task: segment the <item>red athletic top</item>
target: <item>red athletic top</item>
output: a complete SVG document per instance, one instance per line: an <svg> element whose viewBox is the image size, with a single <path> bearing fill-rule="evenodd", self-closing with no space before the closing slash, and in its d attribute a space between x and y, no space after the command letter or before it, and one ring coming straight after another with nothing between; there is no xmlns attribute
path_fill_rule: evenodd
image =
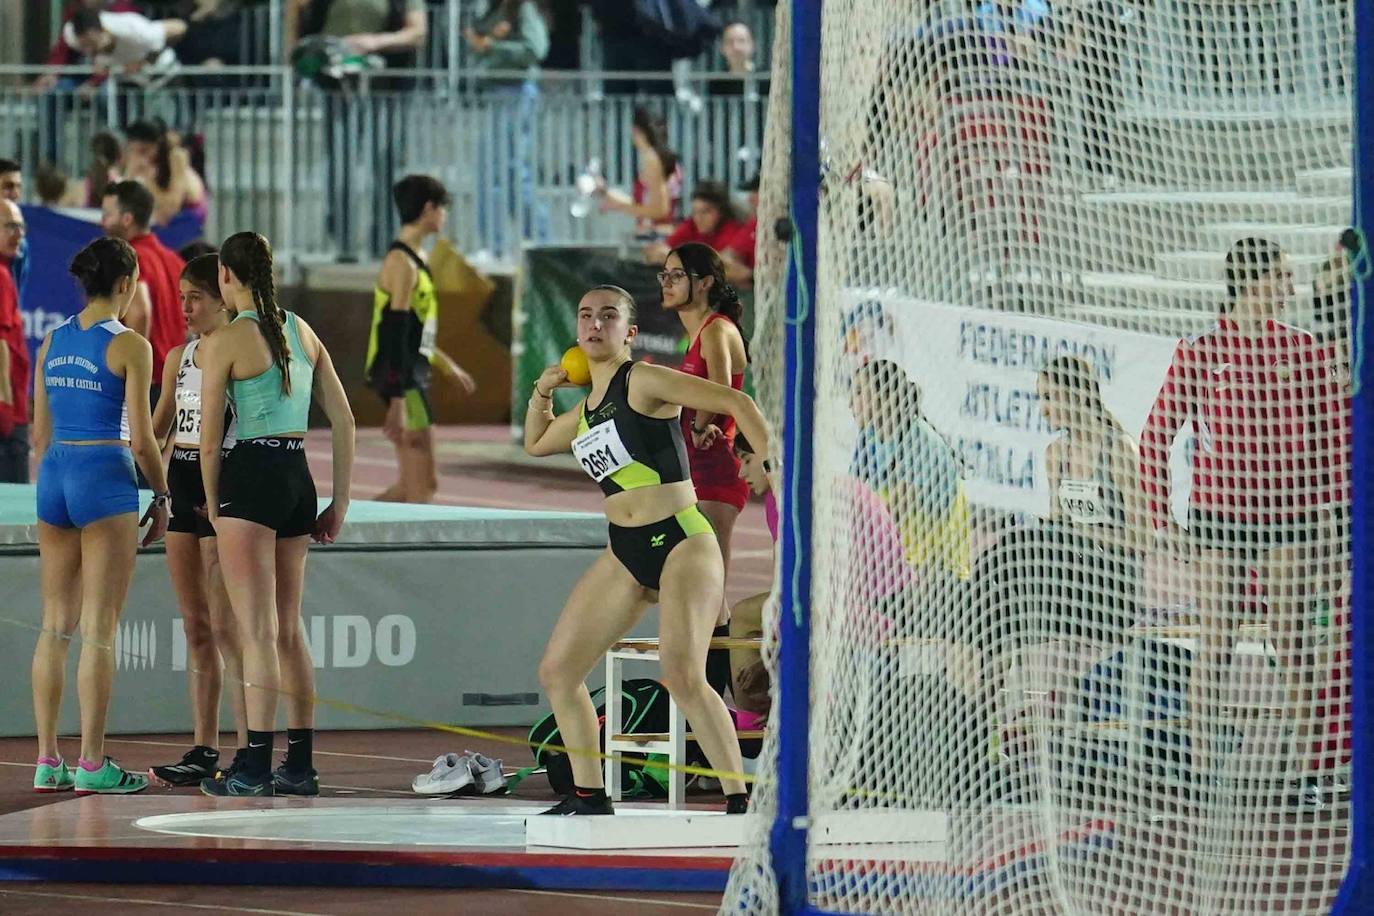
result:
<svg viewBox="0 0 1374 916"><path fill-rule="evenodd" d="M1307 332L1270 320L1259 338L1246 337L1230 317L1222 317L1213 329L1180 343L1140 438L1141 476L1154 526L1163 528L1169 517L1169 450L1183 423L1192 420L1197 439L1192 458L1193 484L1190 506L1247 523L1263 524L1290 519L1332 501L1331 469L1340 459L1343 421L1338 389L1329 367L1327 352Z"/></svg>
<svg viewBox="0 0 1374 916"><path fill-rule="evenodd" d="M150 303L150 321L148 337L153 349L153 385L161 385L163 365L168 352L186 341L186 325L179 298L179 278L185 262L151 233L129 239L129 243L136 253L139 265L140 281L148 286Z"/></svg>
<svg viewBox="0 0 1374 916"><path fill-rule="evenodd" d="M10 268L10 259L0 257L0 345L7 347L9 363L9 378L12 395L10 404L11 422L18 426L29 423L29 410L28 395L30 383L29 371L30 361L21 314L18 303L17 291Z"/></svg>
<svg viewBox="0 0 1374 916"><path fill-rule="evenodd" d="M681 412L684 436L688 444L688 453L692 479L700 499L733 503L741 509L747 501L749 490L746 482L740 479L740 463L733 453L736 426L733 417L718 417L717 425L723 433L708 449L698 449L691 445L692 426L695 416L695 410L685 409ZM680 371L705 379L709 379L707 364L701 353L701 334L712 321L729 319L717 313L709 315L686 353L680 366ZM730 384L735 390L742 390L744 371L731 375Z"/></svg>

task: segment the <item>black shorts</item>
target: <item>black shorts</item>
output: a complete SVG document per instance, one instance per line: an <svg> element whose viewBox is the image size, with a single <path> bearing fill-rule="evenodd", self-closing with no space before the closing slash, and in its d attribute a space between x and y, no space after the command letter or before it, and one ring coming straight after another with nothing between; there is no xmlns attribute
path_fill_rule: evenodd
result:
<svg viewBox="0 0 1374 916"><path fill-rule="evenodd" d="M317 494L308 466L303 439L265 437L239 441L226 458L221 471L218 513L224 517L240 518L273 529L279 538L298 537L314 533L318 513Z"/></svg>
<svg viewBox="0 0 1374 916"><path fill-rule="evenodd" d="M1218 513L1193 509L1189 509L1189 535L1194 544L1201 549L1216 550L1229 550L1254 553L1296 545L1318 545L1335 530L1331 526L1332 514L1343 515L1343 511L1335 507L1324 507L1293 516L1264 522L1241 520Z"/></svg>
<svg viewBox="0 0 1374 916"><path fill-rule="evenodd" d="M693 505L667 518L644 526L626 527L610 524L609 529L609 545L612 553L645 589L659 591L662 573L666 559L676 545L694 535L707 533L715 534L711 524L697 506Z"/></svg>
<svg viewBox="0 0 1374 916"><path fill-rule="evenodd" d="M169 532L192 534L200 538L215 537L215 532L207 517L196 510L204 508L205 495L198 449L174 447L168 468L167 479L170 492L170 517L168 527Z"/></svg>

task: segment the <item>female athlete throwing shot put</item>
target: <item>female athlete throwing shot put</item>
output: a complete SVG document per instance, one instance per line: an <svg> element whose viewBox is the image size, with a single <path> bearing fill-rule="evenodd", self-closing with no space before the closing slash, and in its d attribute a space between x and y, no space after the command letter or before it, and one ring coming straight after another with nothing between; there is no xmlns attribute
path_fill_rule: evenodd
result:
<svg viewBox="0 0 1374 916"><path fill-rule="evenodd" d="M629 345L637 333L635 300L618 286L598 286L586 293L577 307L578 343L590 363L591 394L575 408L555 418L550 399L553 389L567 382L566 370L555 364L537 380L525 419L525 448L532 456L547 456L571 450L605 494L604 510L609 522L609 548L577 582L555 627L540 665L539 676L567 746L587 751L571 755L575 791L547 813L562 815L613 814L594 749L598 747L598 720L584 679L656 599L661 607L660 636L661 680L684 712L713 768L739 774L742 759L727 708L705 679L705 658L722 599L724 571L719 545L697 503L679 419L682 408L733 417L760 455L768 455L769 433L754 400L740 391L660 366L633 362ZM740 778L722 778L729 813L743 813L749 800Z"/></svg>

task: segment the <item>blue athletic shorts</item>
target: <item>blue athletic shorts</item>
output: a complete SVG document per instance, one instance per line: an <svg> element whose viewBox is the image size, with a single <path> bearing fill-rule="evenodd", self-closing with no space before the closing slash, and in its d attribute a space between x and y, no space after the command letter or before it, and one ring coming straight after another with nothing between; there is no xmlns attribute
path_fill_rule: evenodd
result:
<svg viewBox="0 0 1374 916"><path fill-rule="evenodd" d="M37 516L42 522L62 528L81 528L114 515L138 511L139 501L133 458L128 447L112 445L73 445L55 444L49 447L40 466L37 487Z"/></svg>

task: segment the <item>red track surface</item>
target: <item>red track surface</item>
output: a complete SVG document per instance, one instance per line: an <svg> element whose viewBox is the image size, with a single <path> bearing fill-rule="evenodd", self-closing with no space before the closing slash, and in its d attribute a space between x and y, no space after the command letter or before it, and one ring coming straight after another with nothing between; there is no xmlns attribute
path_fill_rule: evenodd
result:
<svg viewBox="0 0 1374 916"><path fill-rule="evenodd" d="M201 887L62 884L0 884L0 911L8 915L43 914L76 907L97 907L108 913L153 914L171 911L243 914L369 914L390 911L411 914L558 914L562 916L712 912L719 906L719 895L697 894L369 889ZM512 508L599 512L600 493L570 461L529 459L512 443L505 427L451 427L437 430L441 486L436 503ZM441 753L456 750L453 736L429 732L324 732L317 737L317 761L326 795L380 798L410 796L409 781ZM768 589L772 579L771 544L757 503L747 508L735 530L735 553L728 590L732 600ZM34 750L31 739L0 739L0 814L64 799L33 794L29 788ZM354 476L354 499L372 498L394 480L395 464L390 444L375 430L361 430ZM189 744L189 735L169 736L123 736L109 741L109 752L133 769L176 760ZM308 455L322 497L331 490L328 432L316 432L309 437ZM508 767L525 765L531 759L527 750L466 740L465 746L505 760ZM521 798L552 798L546 783L535 777L520 786Z"/></svg>

